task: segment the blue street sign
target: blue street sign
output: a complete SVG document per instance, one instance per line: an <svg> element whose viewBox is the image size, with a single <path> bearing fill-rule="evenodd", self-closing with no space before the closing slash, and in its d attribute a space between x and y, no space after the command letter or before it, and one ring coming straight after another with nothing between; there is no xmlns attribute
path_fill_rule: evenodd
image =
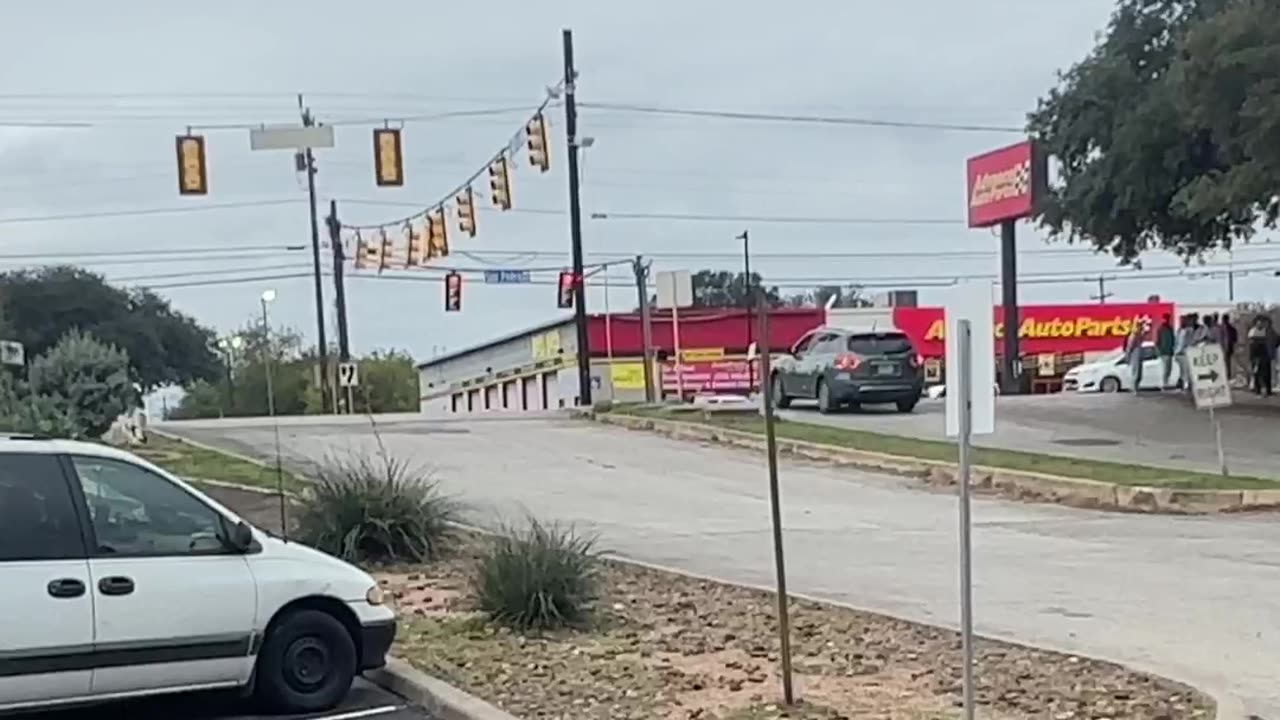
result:
<svg viewBox="0 0 1280 720"><path fill-rule="evenodd" d="M512 284L529 283L531 279L529 270L486 270L484 273L484 279L486 284Z"/></svg>

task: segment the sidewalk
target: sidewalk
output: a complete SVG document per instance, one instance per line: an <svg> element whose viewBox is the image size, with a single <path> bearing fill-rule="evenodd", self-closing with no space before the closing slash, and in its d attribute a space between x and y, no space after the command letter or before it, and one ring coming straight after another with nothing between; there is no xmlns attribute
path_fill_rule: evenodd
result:
<svg viewBox="0 0 1280 720"><path fill-rule="evenodd" d="M1230 408L1220 409L1216 411L1223 414L1249 414L1264 417L1280 417L1280 385L1277 386L1276 394L1269 397L1258 396L1247 386L1237 386L1233 385L1231 389L1232 404ZM1170 390L1161 392L1142 392L1143 397L1159 398L1172 402L1180 402L1189 407L1193 404L1190 397L1179 392Z"/></svg>

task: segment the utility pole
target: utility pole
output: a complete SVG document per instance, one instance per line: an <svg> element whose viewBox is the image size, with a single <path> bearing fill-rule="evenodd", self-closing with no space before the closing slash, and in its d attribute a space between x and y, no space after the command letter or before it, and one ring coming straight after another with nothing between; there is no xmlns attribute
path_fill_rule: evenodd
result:
<svg viewBox="0 0 1280 720"><path fill-rule="evenodd" d="M575 95L576 73L574 62L572 34L571 29L563 29L562 34L563 42L566 143L568 160L567 165L569 194L573 273L575 281L575 315L579 391L579 405L592 406L592 394L590 368L590 354L587 321L580 197L580 183L578 161L577 115Z"/></svg>
<svg viewBox="0 0 1280 720"><path fill-rule="evenodd" d="M1100 304L1105 304L1108 298L1114 294L1106 291L1106 287L1105 285L1106 279L1104 275L1100 274L1097 279L1098 287L1098 295L1091 295L1089 298L1098 300Z"/></svg>
<svg viewBox="0 0 1280 720"><path fill-rule="evenodd" d="M1019 346L1019 310L1017 296L1016 224L1014 220L1006 220L1001 223L1001 276L1003 319L1004 326L1002 354L1002 378L1001 389L1004 394L1012 395L1019 394L1021 387L1020 376L1022 367Z"/></svg>
<svg viewBox="0 0 1280 720"><path fill-rule="evenodd" d="M341 240L341 231L337 213L336 200L331 200L327 222L332 253L332 258L339 351L339 361L344 364L350 361L350 355L348 327L344 280L344 270L345 252ZM353 413L350 388L347 389L345 413ZM339 394L335 389L335 405Z"/></svg>
<svg viewBox="0 0 1280 720"><path fill-rule="evenodd" d="M312 245L314 285L318 338L317 357L319 369L319 384L322 408L328 406L328 376L327 345L324 315L324 301L320 252L320 243L317 213L317 200L315 183L316 167L312 148L308 146L298 154L302 159L302 168L307 174L310 225ZM303 127L313 127L314 119L309 109L304 106L303 95L298 94L298 104Z"/></svg>
<svg viewBox="0 0 1280 720"><path fill-rule="evenodd" d="M649 265L643 262L642 256L637 255L633 263L638 295L638 301L641 318L644 367L645 399L647 403L654 403L656 399L655 387L653 375L653 355L652 332L647 283Z"/></svg>
<svg viewBox="0 0 1280 720"><path fill-rule="evenodd" d="M745 230L736 238L742 240L743 246L744 272L744 298L745 320L745 347L749 348L752 341L752 308L754 304L754 290L751 280L749 241L749 231ZM748 374L748 386L747 393L749 396L754 386L754 367L749 360L747 364Z"/></svg>

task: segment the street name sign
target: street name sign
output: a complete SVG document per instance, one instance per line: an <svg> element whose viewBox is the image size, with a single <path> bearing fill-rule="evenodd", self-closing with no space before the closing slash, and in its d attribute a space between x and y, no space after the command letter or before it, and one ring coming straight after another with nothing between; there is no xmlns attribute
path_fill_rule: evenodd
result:
<svg viewBox="0 0 1280 720"><path fill-rule="evenodd" d="M484 273L484 280L486 284L516 284L531 283L530 271L526 270L508 270L486 270Z"/></svg>
<svg viewBox="0 0 1280 720"><path fill-rule="evenodd" d="M1225 355L1221 347L1214 342L1187 347L1187 357L1191 372L1190 380L1195 406L1199 409L1207 409L1230 406L1232 402L1230 388L1226 372Z"/></svg>

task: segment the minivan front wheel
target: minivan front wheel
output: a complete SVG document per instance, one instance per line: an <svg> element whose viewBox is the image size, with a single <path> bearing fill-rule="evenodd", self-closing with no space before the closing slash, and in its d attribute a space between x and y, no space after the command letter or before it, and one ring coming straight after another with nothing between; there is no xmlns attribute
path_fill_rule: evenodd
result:
<svg viewBox="0 0 1280 720"><path fill-rule="evenodd" d="M775 406L780 409L785 409L789 408L791 404L791 400L786 394L783 388L783 383L780 375L774 374L771 381L771 395Z"/></svg>
<svg viewBox="0 0 1280 720"><path fill-rule="evenodd" d="M283 712L306 713L328 710L335 706L347 695L357 670L357 662L354 641L344 625L330 614L316 610L296 610L280 619L266 637L258 657L256 683L257 694L272 709Z"/></svg>

